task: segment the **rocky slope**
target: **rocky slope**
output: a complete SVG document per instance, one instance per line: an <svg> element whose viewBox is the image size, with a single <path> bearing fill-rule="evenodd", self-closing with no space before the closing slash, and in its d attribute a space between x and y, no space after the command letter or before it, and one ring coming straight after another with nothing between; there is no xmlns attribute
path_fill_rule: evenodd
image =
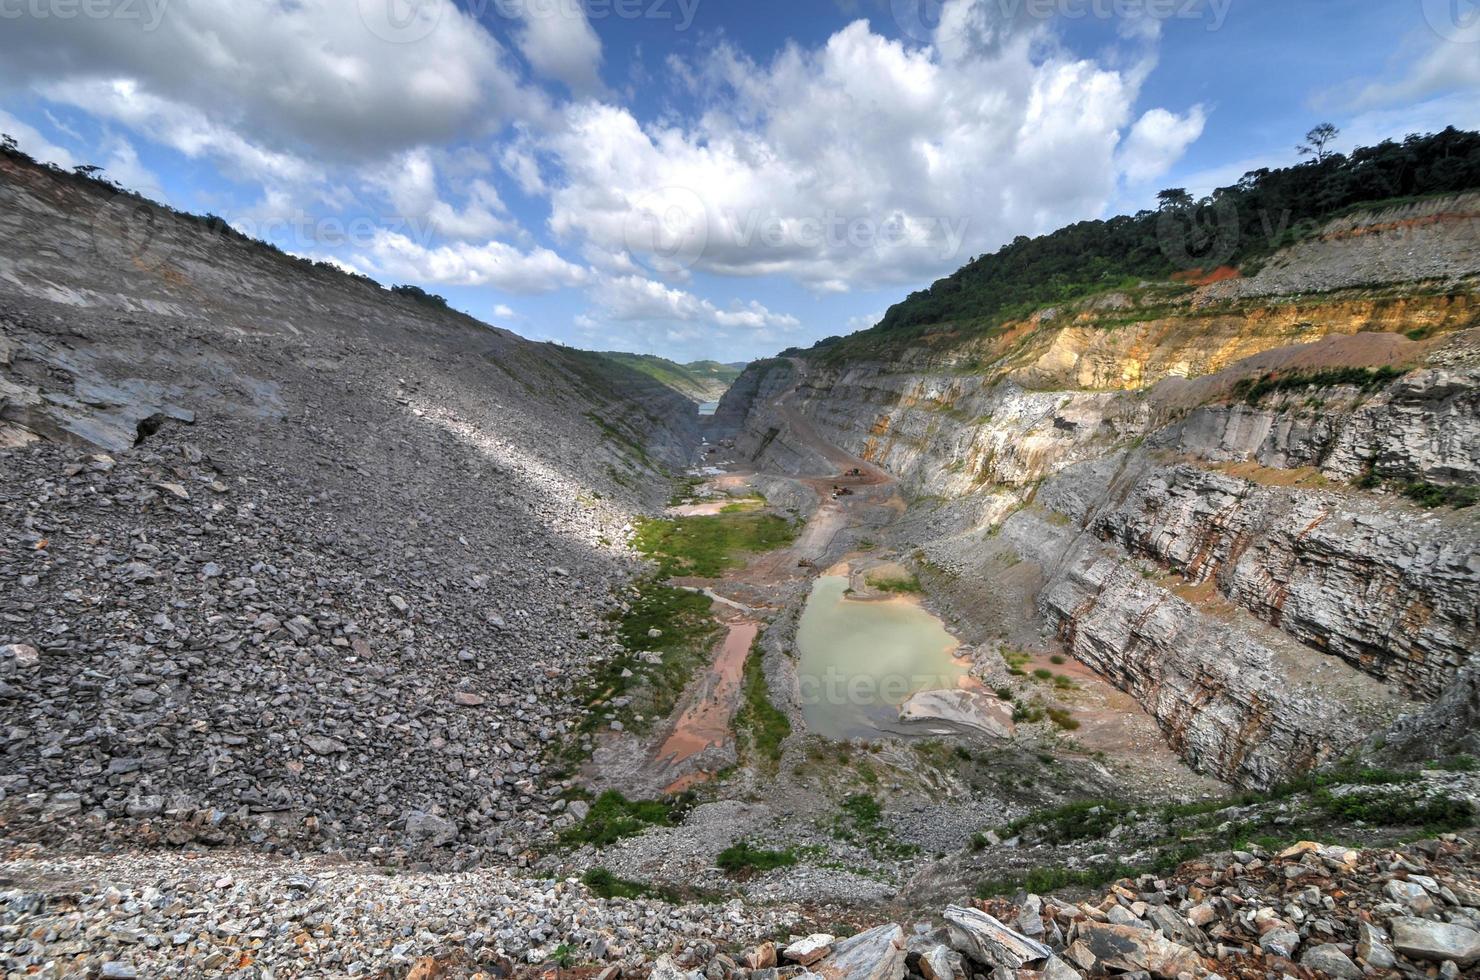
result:
<svg viewBox="0 0 1480 980"><path fill-rule="evenodd" d="M613 650L607 622L635 568L619 541L628 518L667 497L665 469L685 463L698 437L691 404L654 381L583 353L535 343L129 199L115 200L104 188L3 157L0 161L0 484L0 799L10 835L49 839L114 832L139 840L257 843L472 863L516 854L560 806L542 780L541 749L571 722L570 681Z"/></svg>
<svg viewBox="0 0 1480 980"><path fill-rule="evenodd" d="M914 339L860 338L795 359L754 364L727 395L717 415L745 454L786 471L800 468L797 423L761 397L800 382L788 408L827 439L899 475L912 507L894 531L898 548L920 548L921 572L963 625L1011 644L1068 651L1130 693L1156 717L1170 743L1199 769L1245 785L1266 786L1334 757L1450 690L1480 643L1480 531L1474 509L1422 506L1412 500L1466 502L1480 486L1480 334L1480 198L1469 195L1345 218L1271 259L1257 277L1192 288L1147 284L1138 291L1105 295L969 336L945 325Z"/></svg>

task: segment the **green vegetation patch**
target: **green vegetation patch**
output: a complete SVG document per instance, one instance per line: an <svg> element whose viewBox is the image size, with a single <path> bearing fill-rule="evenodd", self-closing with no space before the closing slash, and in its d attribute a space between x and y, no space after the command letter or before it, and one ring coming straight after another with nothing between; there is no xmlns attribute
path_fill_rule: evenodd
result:
<svg viewBox="0 0 1480 980"><path fill-rule="evenodd" d="M620 839L638 834L653 826L671 826L681 822L696 800L692 793L679 794L659 800L629 800L616 790L607 790L591 803L589 812L583 820L561 832L560 841L571 846L592 845L599 848L608 846Z"/></svg>
<svg viewBox="0 0 1480 980"><path fill-rule="evenodd" d="M1445 506L1461 509L1468 508L1480 501L1480 487L1436 485L1424 482L1416 482L1403 485L1400 490L1403 496L1429 509Z"/></svg>
<svg viewBox="0 0 1480 980"><path fill-rule="evenodd" d="M840 805L840 811L834 821L833 832L838 839L863 846L876 858L881 860L909 858L919 853L917 846L896 841L888 827L883 822L882 806L875 797L866 792L847 796Z"/></svg>
<svg viewBox="0 0 1480 980"><path fill-rule="evenodd" d="M553 750L555 767L571 771L587 756L581 742L614 719L631 731L646 732L656 719L668 717L696 670L706 663L722 629L711 613L712 602L707 596L648 580L638 584L636 593L628 598L628 612L612 614L616 635L623 648L622 653L601 664L582 684L579 699L585 710L579 725ZM650 651L661 655L657 664L643 654ZM627 699L623 707L615 707L613 701ZM658 630L659 636L649 637L650 630Z"/></svg>
<svg viewBox="0 0 1480 980"><path fill-rule="evenodd" d="M1132 866L1114 860L1078 870L1052 865L981 883L979 897L1005 896L1021 888L1040 894L1070 886L1093 887L1145 873L1166 874L1183 862L1215 851L1236 849L1252 842L1273 851L1303 839L1330 839L1332 832L1355 825L1371 829L1418 828L1425 836L1472 827L1476 812L1471 802L1442 794L1426 795L1406 788L1420 778L1415 772L1345 766L1291 780L1264 792L1247 792L1219 799L1160 806L1135 806L1116 800L1084 800L1021 818L998 831L1005 838L1031 831L1032 840L1054 845L1104 838L1119 825L1148 823L1162 827L1144 848L1154 856ZM1228 810L1272 804L1266 809L1229 820ZM978 851L986 847L984 834L970 845Z"/></svg>
<svg viewBox="0 0 1480 980"><path fill-rule="evenodd" d="M866 577L867 584L872 588L883 592L901 594L920 594L923 589L917 577L913 573L904 576L896 575L870 575Z"/></svg>
<svg viewBox="0 0 1480 980"><path fill-rule="evenodd" d="M681 364L655 355L618 352L604 352L595 356L647 376L693 400L703 401L718 397L720 392L731 385L741 372L741 367L712 361L703 361Z"/></svg>
<svg viewBox="0 0 1480 980"><path fill-rule="evenodd" d="M794 523L773 514L744 512L681 518L639 520L633 542L637 549L657 562L664 577L680 576L719 577L726 569L742 565L744 555L785 547L795 539L798 529Z"/></svg>
<svg viewBox="0 0 1480 980"><path fill-rule="evenodd" d="M1266 395L1291 390L1302 390L1309 387L1353 386L1365 391L1385 386L1405 374L1404 370L1387 366L1374 369L1349 367L1314 370L1298 370L1268 373L1256 378L1244 378L1235 383L1232 390L1234 397L1243 399L1247 404L1256 405Z"/></svg>
<svg viewBox="0 0 1480 980"><path fill-rule="evenodd" d="M744 667L742 685L742 700L735 719L735 730L743 748L759 760L774 766L781 760L783 743L792 731L788 717L772 703L764 670L763 654L758 642L752 646Z"/></svg>
<svg viewBox="0 0 1480 980"><path fill-rule="evenodd" d="M757 848L748 842L740 842L721 851L716 861L720 868L730 874L745 873L759 873L797 864L798 856L794 850L770 850Z"/></svg>

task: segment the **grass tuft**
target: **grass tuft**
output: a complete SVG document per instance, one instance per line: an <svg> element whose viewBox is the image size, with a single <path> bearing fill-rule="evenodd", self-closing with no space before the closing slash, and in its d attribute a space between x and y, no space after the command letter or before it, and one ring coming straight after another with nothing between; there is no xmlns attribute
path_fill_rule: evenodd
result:
<svg viewBox="0 0 1480 980"><path fill-rule="evenodd" d="M774 766L782 758L782 745L792 730L788 717L771 702L767 680L764 673L763 653L758 642L752 646L744 666L742 684L742 699L735 721L736 732L748 750L761 760Z"/></svg>
<svg viewBox="0 0 1480 980"><path fill-rule="evenodd" d="M636 835L653 826L671 826L679 822L696 801L693 792L679 794L660 800L629 800L616 790L607 790L591 804L590 811L580 823L565 829L560 835L561 842L571 846L591 845L599 848L608 846L625 837Z"/></svg>
<svg viewBox="0 0 1480 980"><path fill-rule="evenodd" d="M733 874L745 872L757 873L797 864L798 856L794 850L769 850L756 848L748 842L739 842L720 852L717 859L718 866L728 873Z"/></svg>

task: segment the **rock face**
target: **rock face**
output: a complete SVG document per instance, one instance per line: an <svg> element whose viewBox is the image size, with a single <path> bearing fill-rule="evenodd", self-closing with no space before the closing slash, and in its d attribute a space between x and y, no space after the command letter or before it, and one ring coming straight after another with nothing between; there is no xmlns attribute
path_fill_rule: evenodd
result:
<svg viewBox="0 0 1480 980"><path fill-rule="evenodd" d="M632 516L667 499L659 467L685 463L698 438L690 404L656 382L577 351L536 343L155 210L157 234L140 243L110 219L110 197L89 184L25 166L0 157L0 474L0 802L12 832L59 836L71 825L116 820L132 842L230 842L352 850L378 847L390 862L502 860L553 817L539 759L578 714L568 695L573 680L612 651L605 623L635 569L615 543Z"/></svg>
<svg viewBox="0 0 1480 980"><path fill-rule="evenodd" d="M771 466L796 467L803 426L895 474L912 506L897 533L900 550L920 549L935 569L931 591L990 634L1024 607L1032 613L1017 635L1044 634L1137 698L1190 763L1228 780L1263 787L1331 758L1409 714L1405 731L1448 732L1451 746L1468 737L1452 709L1474 718L1470 663L1480 644L1480 526L1471 507L1419 507L1397 491L1464 502L1480 493L1480 247L1474 194L1400 215L1354 217L1270 264L1257 280L1204 286L1170 310L1125 295L1046 312L970 341L941 337L889 346L886 358L846 345L795 361L753 366L730 393L731 417L753 404L736 430L738 445ZM1379 289L1315 297L1277 294L1340 287L1346 262ZM1372 243L1409 221L1407 259L1374 250ZM1440 294L1412 284L1417 269L1440 269L1452 286ZM780 409L762 404L756 393L793 390Z"/></svg>

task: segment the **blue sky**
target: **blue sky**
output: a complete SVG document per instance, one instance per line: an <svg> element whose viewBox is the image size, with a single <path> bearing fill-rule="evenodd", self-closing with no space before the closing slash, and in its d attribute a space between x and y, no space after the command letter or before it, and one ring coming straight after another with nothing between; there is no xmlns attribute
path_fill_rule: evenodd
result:
<svg viewBox="0 0 1480 980"><path fill-rule="evenodd" d="M892 302L1016 236L1149 205L1163 186L1209 190L1255 167L1295 163L1294 143L1319 120L1342 127L1341 148L1450 125L1480 129L1480 7L1471 0L1286 0L447 0L0 0L0 127L40 159L102 165L115 180L186 210L215 213L291 252L339 262L388 283L415 282L490 323L576 346L739 361L870 325Z"/></svg>

